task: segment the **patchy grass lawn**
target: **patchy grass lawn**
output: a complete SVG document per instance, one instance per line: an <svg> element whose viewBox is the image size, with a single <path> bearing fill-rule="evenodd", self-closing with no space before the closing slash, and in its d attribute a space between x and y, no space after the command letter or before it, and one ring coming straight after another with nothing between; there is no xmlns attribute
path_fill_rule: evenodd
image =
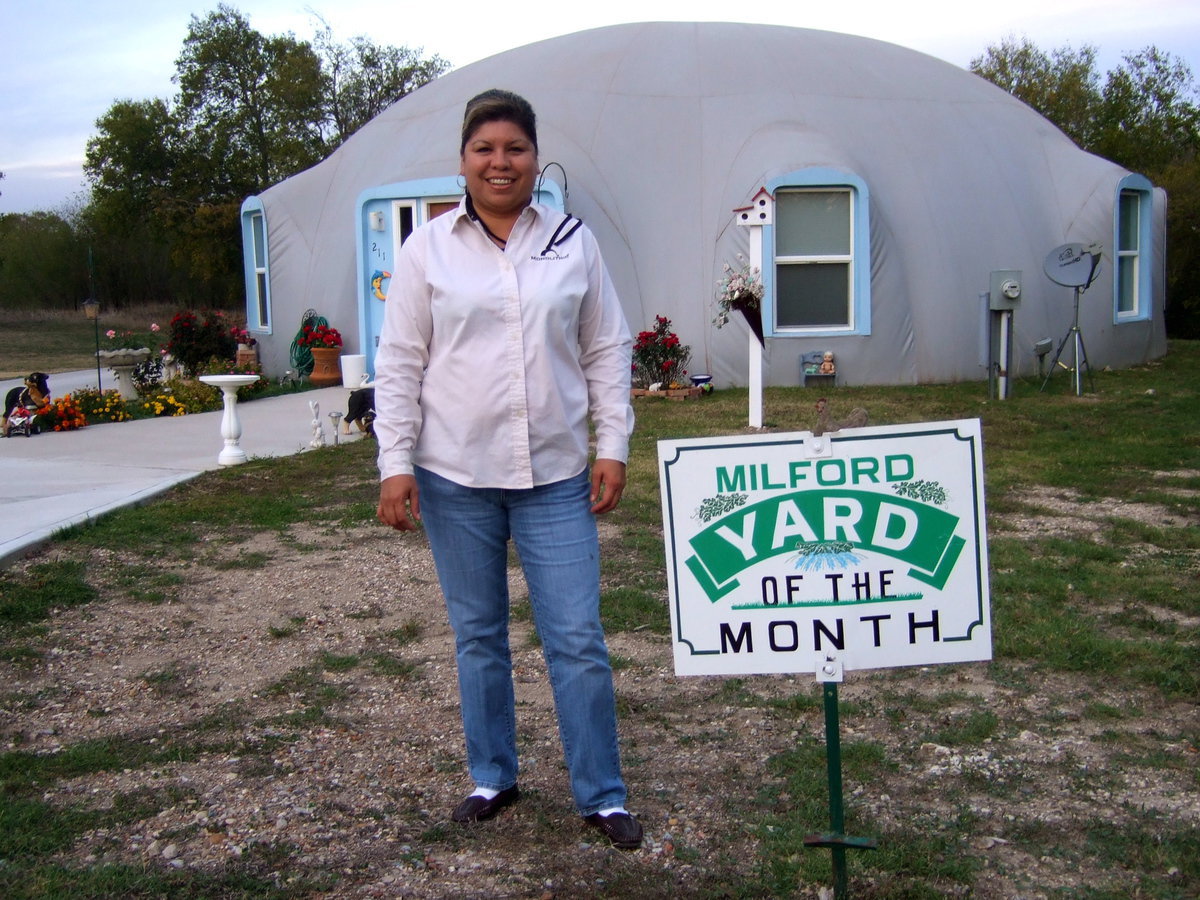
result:
<svg viewBox="0 0 1200 900"><path fill-rule="evenodd" d="M464 830L447 819L465 788L451 639L423 536L394 534L374 524L373 446L365 441L206 474L148 506L121 511L55 541L42 555L0 573L0 887L3 897L813 897L830 884L829 852L805 849L802 837L828 827L821 690L810 676L676 678L672 673L655 447L661 438L743 431L746 392L725 390L696 402L642 400L623 507L603 521L605 616L614 661L626 775L648 838L643 850L625 854L597 844L572 812L548 688L519 573L513 572L515 670L524 798L495 821ZM874 425L979 416L984 425L995 651L993 662L851 674L840 690L848 833L879 838L879 850L850 854L851 895L857 898L1184 898L1200 896L1200 343L1174 343L1165 360L1121 373L1097 372L1095 393L1077 399L1061 377L1044 394L1022 381L1013 400L988 404L984 384L834 391L833 411L865 406ZM813 391L768 389L765 419L776 430L807 429L815 420Z"/></svg>

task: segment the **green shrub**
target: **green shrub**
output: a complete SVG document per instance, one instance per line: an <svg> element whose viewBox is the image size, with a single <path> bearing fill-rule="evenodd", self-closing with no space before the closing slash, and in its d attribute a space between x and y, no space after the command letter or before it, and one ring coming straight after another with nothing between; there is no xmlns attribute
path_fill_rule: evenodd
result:
<svg viewBox="0 0 1200 900"><path fill-rule="evenodd" d="M220 390L201 382L182 378L174 378L164 383L153 395L143 398L143 404L162 405L163 411L155 415L182 415L186 413L196 413L220 409L222 405Z"/></svg>
<svg viewBox="0 0 1200 900"><path fill-rule="evenodd" d="M190 311L181 311L173 317L170 324L170 335L167 350L183 369L186 376L194 377L211 358L232 358L236 351L236 344L226 317L219 311L207 312L202 319Z"/></svg>

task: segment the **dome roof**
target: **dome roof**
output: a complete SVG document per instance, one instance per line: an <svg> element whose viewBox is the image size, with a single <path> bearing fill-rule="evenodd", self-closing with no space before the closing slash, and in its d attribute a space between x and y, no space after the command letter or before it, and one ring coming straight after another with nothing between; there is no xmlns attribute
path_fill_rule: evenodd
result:
<svg viewBox="0 0 1200 900"><path fill-rule="evenodd" d="M745 383L745 332L741 325L712 328L712 300L722 264L748 249L748 229L734 226L733 213L762 187L783 184L793 172L822 172L869 192L869 245L855 249L869 278L869 332L771 341L767 383L796 384L800 353L831 346L848 383L904 383L981 378L979 296L994 269L1024 269L1027 282L1019 325L1037 340L1069 326L1070 295L1040 277L1041 261L1050 249L1068 241L1111 243L1114 199L1125 170L1080 150L1045 118L985 80L939 59L878 40L808 29L729 23L641 23L594 29L519 47L453 71L394 104L355 134L327 160L263 193L271 235L273 295L297 298L298 309L328 307L330 296L353 298L355 203L369 187L458 173L458 132L466 99L487 88L503 87L527 96L537 111L541 162L549 177L565 181L568 207L595 231L634 333L666 314L693 351L694 366L708 368L720 383ZM1115 352L1124 361L1140 361L1166 341L1155 333ZM1096 311L1096 326L1112 331L1111 304Z"/></svg>

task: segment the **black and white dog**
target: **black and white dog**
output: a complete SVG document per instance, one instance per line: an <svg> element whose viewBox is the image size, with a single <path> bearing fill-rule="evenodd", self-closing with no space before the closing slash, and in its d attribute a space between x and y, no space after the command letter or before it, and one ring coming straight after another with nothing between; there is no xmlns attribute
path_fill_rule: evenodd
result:
<svg viewBox="0 0 1200 900"><path fill-rule="evenodd" d="M374 388L360 388L351 392L349 396L347 414L343 420L344 426L344 433L350 433L350 426L352 422L356 423L360 431L369 434L374 435L373 425L376 415L374 408L375 397Z"/></svg>
<svg viewBox="0 0 1200 900"><path fill-rule="evenodd" d="M6 395L3 418L0 422L0 432L7 436L9 428L9 419L15 409L22 407L28 409L31 413L46 405L50 399L50 392L47 373L35 372L25 378L23 386L12 388Z"/></svg>

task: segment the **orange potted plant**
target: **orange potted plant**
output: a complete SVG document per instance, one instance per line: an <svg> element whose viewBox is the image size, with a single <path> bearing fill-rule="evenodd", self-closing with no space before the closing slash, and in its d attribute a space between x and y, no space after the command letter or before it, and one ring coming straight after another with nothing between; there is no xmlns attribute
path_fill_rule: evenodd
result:
<svg viewBox="0 0 1200 900"><path fill-rule="evenodd" d="M313 368L309 378L311 384L320 387L332 386L341 383L341 377L339 361L340 351L343 345L342 337L337 329L325 324L315 325L306 324L297 343L301 346L308 348L313 357Z"/></svg>

